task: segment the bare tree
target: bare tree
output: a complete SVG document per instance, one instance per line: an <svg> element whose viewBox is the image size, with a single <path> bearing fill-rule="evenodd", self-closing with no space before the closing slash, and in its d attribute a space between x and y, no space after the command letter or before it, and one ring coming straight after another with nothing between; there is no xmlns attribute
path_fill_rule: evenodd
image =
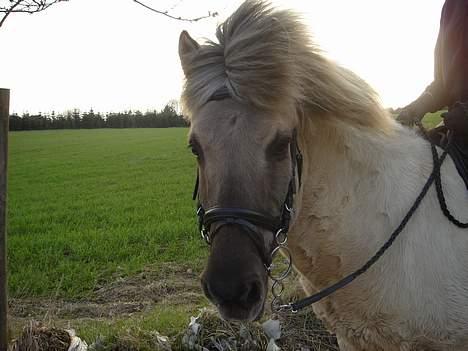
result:
<svg viewBox="0 0 468 351"><path fill-rule="evenodd" d="M137 0L132 0L136 3L149 10L158 14L163 15L172 19L179 20L179 21L196 22L203 19L214 17L218 16L218 12L214 12L208 11L208 15L192 18L184 18L179 16L175 16L169 13L169 10L162 11L154 8L141 1Z"/></svg>
<svg viewBox="0 0 468 351"><path fill-rule="evenodd" d="M0 26L1 28L8 16L12 13L26 13L31 14L41 12L53 5L60 2L68 1L70 0L0 0L0 14L4 14L0 21ZM142 1L136 0L132 0L137 4L153 12L170 18L175 20L192 22L196 22L200 20L218 16L218 12L214 12L208 11L208 15L191 18L185 18L180 16L172 15L169 10L159 10ZM171 10L178 5L182 1L180 1L170 9Z"/></svg>
<svg viewBox="0 0 468 351"><path fill-rule="evenodd" d="M4 0L0 2L0 14L4 14L0 21L0 27L3 25L8 16L12 13L26 13L31 14L41 12L47 9L51 6L57 3L67 1L69 0ZM6 1L6 4L1 3Z"/></svg>

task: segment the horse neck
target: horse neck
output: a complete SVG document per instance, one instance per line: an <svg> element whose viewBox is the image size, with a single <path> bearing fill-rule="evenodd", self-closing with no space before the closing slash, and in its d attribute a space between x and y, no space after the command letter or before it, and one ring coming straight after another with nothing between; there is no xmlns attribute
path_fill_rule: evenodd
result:
<svg viewBox="0 0 468 351"><path fill-rule="evenodd" d="M305 121L301 136L304 152L304 184L300 208L299 222L309 228L314 228L328 240L333 237L341 243L334 246L339 256L342 249L339 245L351 246L359 250L366 250L370 254L374 253L375 249L389 234L390 229L398 219L402 219L404 208L416 196L432 167L430 153L426 143L413 132L394 123L385 131L379 131L369 128L355 126L337 119L324 118ZM400 206L395 206L395 199L399 199Z"/></svg>

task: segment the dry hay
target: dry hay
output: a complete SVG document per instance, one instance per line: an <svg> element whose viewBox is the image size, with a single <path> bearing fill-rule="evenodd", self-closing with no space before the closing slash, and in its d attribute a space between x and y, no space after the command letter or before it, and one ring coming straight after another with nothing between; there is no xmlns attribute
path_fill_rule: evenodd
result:
<svg viewBox="0 0 468 351"><path fill-rule="evenodd" d="M339 351L335 336L331 334L326 330L321 321L316 318L311 309L306 309L294 314L281 314L276 317L280 320L282 336L277 342L278 346L280 346L282 350L299 350L322 351Z"/></svg>
<svg viewBox="0 0 468 351"><path fill-rule="evenodd" d="M199 351L252 351L279 350L272 346L272 342L266 334L261 323L256 322L252 323L229 322L222 319L216 311L203 309L197 318L193 317L187 329L171 340L155 331L148 332L135 328L130 328L122 334L99 338L87 349L91 351L137 351L141 350L164 351L192 350ZM271 316L279 322L281 335L275 342L275 346L279 346L282 351L339 351L334 336L328 333L310 310L305 310L295 314L278 314ZM37 322L30 322L21 335L10 349L12 351L40 351L44 350L57 351L69 351L69 347L72 342L72 334L66 330L55 328L48 328Z"/></svg>
<svg viewBox="0 0 468 351"><path fill-rule="evenodd" d="M191 322L186 331L178 336L174 343L174 350L192 350L203 351L207 350L224 351L238 350L247 351L256 351L265 350L268 343L268 338L264 333L260 325L256 323L251 323L229 322L222 319L217 312L207 309L203 309L197 318L192 318Z"/></svg>
<svg viewBox="0 0 468 351"><path fill-rule="evenodd" d="M204 309L196 320L191 322L188 328L177 335L169 339L154 331L144 331L137 327L132 327L115 335L98 338L87 350L92 351L135 351L140 350L163 351L195 350L206 351L242 351L250 350L255 351L266 350L270 340L263 330L261 323L238 323L228 322L220 318L219 314L212 310ZM315 316L310 307L295 314L286 313L280 314L272 314L269 310L269 302L266 302L265 316L280 321L281 337L274 342L284 351L339 351L334 335L328 333L321 323ZM11 351L32 351L47 350L56 351L67 350L71 338L68 331L55 328L46 328L43 323L31 322L28 326L24 328L21 336L15 341L15 345L10 348ZM294 301L303 297L297 277L293 274L287 280L284 301ZM181 281L193 279L194 274L188 276L183 275ZM185 283L190 286L190 290L195 294L194 282ZM197 333L193 332L195 321L199 326ZM142 297L129 294L128 301L135 297ZM145 279L140 279L151 283L152 279ZM179 270L185 275L186 270ZM148 273L144 272L146 278ZM111 290L102 289L107 292ZM139 287L143 286L135 283ZM150 277L156 279L159 277Z"/></svg>
<svg viewBox="0 0 468 351"><path fill-rule="evenodd" d="M24 327L22 332L19 338L15 340L13 344L10 348L11 351L41 351L45 350L54 351L68 351L72 339L70 333L62 329L45 327L41 323L31 322L28 326Z"/></svg>
<svg viewBox="0 0 468 351"><path fill-rule="evenodd" d="M247 323L229 322L222 319L217 312L204 309L197 318L193 318L189 326L185 332L178 336L173 345L173 350L196 351L262 351L266 350L270 340L265 333L260 323ZM316 319L312 312L309 310L294 314L273 315L275 319L279 320L281 327L281 337L276 341L276 345L282 350L289 351L297 350L312 351L339 351L335 337L326 331L320 321Z"/></svg>
<svg viewBox="0 0 468 351"><path fill-rule="evenodd" d="M193 318L188 328L176 338L173 344L173 350L220 351L242 351L246 350L259 351L265 351L270 341L259 322L249 323L228 322L222 319L217 311L203 309L197 319ZM316 317L311 308L307 308L296 313L283 313L275 314L270 312L270 299L266 303L265 317L278 320L280 324L281 337L274 342L283 351L340 351L335 336L328 332L321 321ZM304 293L298 279L297 275L293 272L287 280L283 297L284 301L296 301L304 297ZM193 324L199 323L199 330L195 334ZM278 265L284 264L278 261ZM276 349L272 347L268 351Z"/></svg>
<svg viewBox="0 0 468 351"><path fill-rule="evenodd" d="M88 351L138 351L142 350L161 351L170 351L174 350L171 346L167 337L160 335L157 331L147 332L139 330L129 330L124 335L116 335L103 338L103 337L98 338L89 348Z"/></svg>

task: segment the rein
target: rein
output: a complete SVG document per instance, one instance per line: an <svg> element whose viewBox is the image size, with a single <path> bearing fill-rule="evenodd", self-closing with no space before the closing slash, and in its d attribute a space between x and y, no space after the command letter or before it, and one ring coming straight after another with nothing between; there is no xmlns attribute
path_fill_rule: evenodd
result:
<svg viewBox="0 0 468 351"><path fill-rule="evenodd" d="M296 192L296 181L301 187L302 161L302 155L297 144L297 133L295 129L290 145L290 151L292 167L292 174L285 199L282 205L279 218L248 209L215 207L205 209L199 198L199 174L198 170L193 195L193 200L197 200L197 212L200 233L203 239L210 245L221 228L226 225L237 225L242 227L252 240L260 254L269 277L273 282L271 290L273 295L272 310L276 312L285 311L295 312L319 301L349 284L373 266L392 245L414 214L431 186L435 182L438 199L443 213L452 223L462 228L468 228L468 223L463 223L454 218L447 207L442 187L440 169L448 153L449 144L439 158L436 147L432 141L428 138L422 125L418 124L424 137L430 144L433 161L433 170L414 202L400 223L387 240L371 258L361 267L337 282L310 296L295 302L284 304L279 303L284 289L284 281L292 269L292 256L286 245L287 243L289 227L293 211L293 203ZM270 254L266 253L263 238L258 231L258 226L274 233L275 246ZM273 261L280 250L286 255L287 268L277 275L273 273ZM208 101L222 100L231 97L227 88L223 87L214 93ZM215 229L211 232L211 225L219 223Z"/></svg>
<svg viewBox="0 0 468 351"><path fill-rule="evenodd" d="M447 147L439 157L435 144L428 138L425 130L421 123L417 124L425 138L430 144L433 161L433 170L430 175L419 194L405 216L397 227L392 233L389 238L369 260L365 264L355 271L333 284L310 296L295 302L279 306L279 310L289 311L295 313L302 309L315 303L330 295L336 291L346 286L364 273L377 262L380 257L388 250L398 237L414 214L427 193L432 184L435 183L438 199L443 213L452 223L461 228L468 228L468 223L462 223L453 217L447 207L442 188L440 169L448 153L448 149L450 146L450 141Z"/></svg>

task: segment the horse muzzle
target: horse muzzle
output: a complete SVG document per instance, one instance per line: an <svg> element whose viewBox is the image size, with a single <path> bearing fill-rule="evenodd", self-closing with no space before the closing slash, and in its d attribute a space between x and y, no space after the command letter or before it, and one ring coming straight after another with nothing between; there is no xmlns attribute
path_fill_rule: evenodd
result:
<svg viewBox="0 0 468 351"><path fill-rule="evenodd" d="M205 295L212 303L216 305L222 317L227 320L234 320L251 321L261 317L268 289L268 276L264 264L250 238L243 231L241 227L233 226L226 226L220 230L212 244L212 249L207 266L201 278L201 282Z"/></svg>

